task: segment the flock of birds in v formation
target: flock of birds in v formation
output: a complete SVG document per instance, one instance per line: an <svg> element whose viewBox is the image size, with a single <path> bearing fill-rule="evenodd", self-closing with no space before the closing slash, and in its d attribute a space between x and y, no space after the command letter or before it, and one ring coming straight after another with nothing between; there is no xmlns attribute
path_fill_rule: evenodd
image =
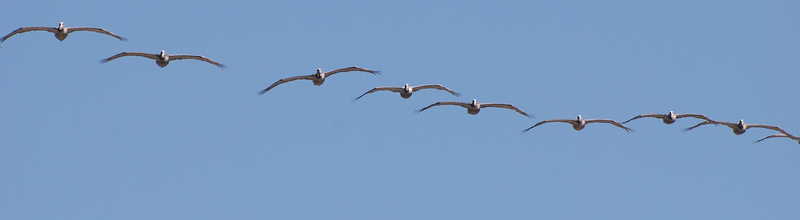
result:
<svg viewBox="0 0 800 220"><path fill-rule="evenodd" d="M800 137L792 135L777 126L754 124L745 124L742 119L737 123L718 121L713 120L703 115L697 114L675 114L671 111L666 114L644 114L636 116L622 123L607 119L584 119L579 114L576 119L552 119L542 121L524 130L526 132L540 125L553 122L569 123L577 131L582 130L588 123L604 123L616 126L628 132L633 132L630 128L622 125L636 119L649 117L662 119L664 124L673 124L677 119L688 117L702 119L701 123L683 130L688 131L703 125L713 124L718 125L724 125L732 129L734 134L739 135L744 133L748 128L762 128L781 132L763 138L754 142L760 142L770 138L789 138L797 141L800 145ZM26 27L20 28L1 38L0 43L14 35L31 31L45 31L53 33L57 39L63 41L69 33L77 31L90 31L108 35L123 41L128 40L101 28L83 27L65 27L61 21L57 27ZM119 58L127 56L138 56L153 59L159 67L166 67L171 60L192 59L207 62L222 68L226 66L205 57L196 55L168 55L163 50L158 54L154 54L138 52L123 52L100 61L101 64ZM311 80L315 86L322 85L326 78L337 73L357 71L370 73L376 75L381 72L354 66L323 72L318 68L316 74L282 78L257 94L262 95L277 86L284 83L297 80ZM470 102L438 102L415 111L421 112L435 106L448 105L460 106L467 109L467 113L473 115L478 114L481 108L492 107L511 109L527 117L533 117L511 104L485 103L479 103L474 99ZM406 84L402 87L377 87L370 90L353 100L357 100L368 94L379 91L387 91L399 93L402 98L407 99L415 92L424 89L434 89L446 91L457 97L461 95L441 85L430 85L410 86Z"/></svg>

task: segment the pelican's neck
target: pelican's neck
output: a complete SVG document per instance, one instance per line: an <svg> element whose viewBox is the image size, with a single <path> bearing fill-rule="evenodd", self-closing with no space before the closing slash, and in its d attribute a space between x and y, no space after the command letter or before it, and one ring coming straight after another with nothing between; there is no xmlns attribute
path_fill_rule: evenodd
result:
<svg viewBox="0 0 800 220"><path fill-rule="evenodd" d="M61 30L65 28L64 27L63 22L59 22L59 26L58 24L57 29Z"/></svg>
<svg viewBox="0 0 800 220"><path fill-rule="evenodd" d="M676 120L676 117L673 111L670 111L667 115L668 117L674 120L675 118Z"/></svg>
<svg viewBox="0 0 800 220"><path fill-rule="evenodd" d="M405 91L410 92L411 90L411 86L410 88L409 84L405 84L403 88Z"/></svg>
<svg viewBox="0 0 800 220"><path fill-rule="evenodd" d="M164 50L162 50L159 55L161 58L165 58L166 56L166 54Z"/></svg>
<svg viewBox="0 0 800 220"><path fill-rule="evenodd" d="M582 116L580 115L578 115L576 121L583 121Z"/></svg>
<svg viewBox="0 0 800 220"><path fill-rule="evenodd" d="M737 124L738 127L742 129L746 126L745 125L743 121L744 120L740 120Z"/></svg>
<svg viewBox="0 0 800 220"><path fill-rule="evenodd" d="M323 76L323 72L322 74L321 68L318 68L315 74L316 75L319 77L322 77Z"/></svg>
<svg viewBox="0 0 800 220"><path fill-rule="evenodd" d="M477 106L478 103L477 103L476 99L473 99L471 103L471 105L476 106Z"/></svg>

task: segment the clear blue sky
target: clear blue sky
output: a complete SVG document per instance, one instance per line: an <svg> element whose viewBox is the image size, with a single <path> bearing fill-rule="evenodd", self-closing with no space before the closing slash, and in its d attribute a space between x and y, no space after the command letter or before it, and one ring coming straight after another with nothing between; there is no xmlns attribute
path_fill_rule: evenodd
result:
<svg viewBox="0 0 800 220"><path fill-rule="evenodd" d="M776 132L754 129L736 136L726 127L705 126L689 132L680 131L700 121L686 118L667 126L657 119L644 119L627 123L637 133L627 133L613 126L592 124L579 132L564 124L547 124L523 134L518 133L541 120L577 117L624 120L643 113L701 113L717 120L775 125L800 135L800 1L673 1L667 2L607 1L603 2L565 1L554 2L398 1L277 1L273 2L179 1L84 1L77 3L32 0L7 3L0 10L0 36L24 26L98 26L130 39L127 43L97 33L75 32L62 42L47 32L30 32L13 36L0 46L0 219L796 219L800 218L800 149L796 141L775 139L752 145L753 141ZM175 61L160 69L153 60L129 56L101 65L97 61L123 51L160 52L202 55L229 66L226 70L194 60ZM319 88L307 80L285 83L262 96L255 94L280 78L356 65L383 71L383 75L344 73L331 77ZM349 101L375 86L401 86L405 84L442 84L464 95L459 98L437 91L422 91L407 100L387 91L371 94L354 103ZM463 108L444 105L415 115L413 111L438 101L468 101L510 103L537 117L532 120L505 109L487 109L469 116Z"/></svg>

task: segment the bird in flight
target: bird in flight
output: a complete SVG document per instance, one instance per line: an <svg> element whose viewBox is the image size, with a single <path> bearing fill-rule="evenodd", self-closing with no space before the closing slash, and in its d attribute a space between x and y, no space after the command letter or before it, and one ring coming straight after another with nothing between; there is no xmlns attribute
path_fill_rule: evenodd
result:
<svg viewBox="0 0 800 220"><path fill-rule="evenodd" d="M63 22L59 22L58 26L54 28L50 27L24 27L20 28L1 38L0 39L0 43L6 40L10 37L14 35L31 31L47 31L55 34L55 36L58 40L63 41L68 35L70 33L77 31L88 31L95 32L108 35L116 38L122 41L127 41L127 39L114 34L106 30L101 28L83 27L72 27L70 28L64 27Z"/></svg>
<svg viewBox="0 0 800 220"><path fill-rule="evenodd" d="M463 107L467 109L467 114L475 115L479 112L481 108L491 107L504 108L514 110L519 113L529 118L534 117L524 112L518 108L512 105L508 104L486 103L478 103L474 98L471 103L459 102L439 102L435 103L416 111L418 113L428 109L435 106L444 105L454 105Z"/></svg>
<svg viewBox="0 0 800 220"><path fill-rule="evenodd" d="M431 85L409 86L409 84L405 84L405 86L401 87L377 87L370 90L358 97L353 100L354 101L359 99L368 94L378 91L389 91L399 93L402 98L407 99L411 97L412 93L422 89L434 89L443 90L448 92L454 96L459 97L460 94L449 89L441 85Z"/></svg>
<svg viewBox="0 0 800 220"><path fill-rule="evenodd" d="M636 119L643 118L647 117L658 118L662 119L664 124L672 124L679 118L689 117L701 119L708 121L712 121L709 118L703 115L697 114L674 114L673 111L668 112L670 113L664 114L645 114L639 115L624 122L621 123L624 124Z"/></svg>
<svg viewBox="0 0 800 220"><path fill-rule="evenodd" d="M732 129L733 133L737 135L744 134L747 129L752 128L762 128L769 129L780 132L786 135L791 135L782 129L776 126L765 125L755 124L745 124L742 119L738 123L734 123L719 121L706 121L685 129L683 131L688 131L703 125L712 124L720 124L725 125Z"/></svg>
<svg viewBox="0 0 800 220"><path fill-rule="evenodd" d="M578 115L577 119L573 120L565 119L555 119L545 120L538 123L524 130L523 129L523 133L533 128L546 123L554 122L558 122L567 123L572 125L574 130L579 131L584 128L586 124L591 123L605 123L614 125L623 129L629 132L633 132L633 130L625 126L620 123L613 120L603 119L592 119L584 120L581 115Z"/></svg>
<svg viewBox="0 0 800 220"><path fill-rule="evenodd" d="M281 84L292 81L299 80L311 80L315 86L319 86L323 84L326 78L332 75L337 73L346 72L357 71L370 73L376 75L380 74L380 71L376 71L363 68L355 66L349 67L333 70L328 72L323 72L318 68L315 74L310 75L298 76L281 79L274 83L272 85L258 93L260 96L264 94L273 88Z"/></svg>
<svg viewBox="0 0 800 220"><path fill-rule="evenodd" d="M223 64L218 63L208 58L202 56L194 55L167 55L163 49L159 54L154 54L139 52L123 52L102 60L99 62L102 64L121 57L130 56L138 56L147 58L155 60L157 65L162 68L168 65L170 61L175 60L187 59L191 59L203 61L217 66L223 69L227 67Z"/></svg>

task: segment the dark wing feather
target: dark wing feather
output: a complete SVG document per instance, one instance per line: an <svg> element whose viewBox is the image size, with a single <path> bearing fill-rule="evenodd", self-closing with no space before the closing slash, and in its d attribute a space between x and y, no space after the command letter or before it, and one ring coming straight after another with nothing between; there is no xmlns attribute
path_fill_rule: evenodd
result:
<svg viewBox="0 0 800 220"><path fill-rule="evenodd" d="M100 60L101 65L102 64L121 57L128 56L137 56L149 58L154 60L158 60L160 55L156 54L152 54L139 52L123 52L118 54L117 54L108 58Z"/></svg>
<svg viewBox="0 0 800 220"><path fill-rule="evenodd" d="M697 114L677 114L676 117L677 118L691 117L694 118L702 119L706 121L714 121L709 118L703 115Z"/></svg>
<svg viewBox="0 0 800 220"><path fill-rule="evenodd" d="M496 107L509 109L514 110L519 113L529 118L533 118L533 116L528 114L524 112L518 108L513 106L514 105L506 104L487 103L482 103L480 104L481 108L490 107Z"/></svg>
<svg viewBox="0 0 800 220"><path fill-rule="evenodd" d="M421 112L435 106L444 105L455 105L460 106L465 108L469 108L470 104L469 103L457 102L438 102L433 104L432 104L419 110L416 110L417 113Z"/></svg>
<svg viewBox="0 0 800 220"><path fill-rule="evenodd" d="M296 80L304 79L306 80L310 80L314 79L314 76L295 76L297 77L292 77L281 79L274 83L272 85L265 89L257 93L260 95L261 95L265 94L268 91L277 86L284 83Z"/></svg>
<svg viewBox="0 0 800 220"><path fill-rule="evenodd" d="M748 128L755 127L769 129L776 131L777 131L786 135L790 135L790 136L792 135L788 133L784 130L776 126L765 125L755 124L747 124L747 126Z"/></svg>
<svg viewBox="0 0 800 220"><path fill-rule="evenodd" d="M223 64L218 63L208 58L202 56L194 55L169 55L169 59L172 60L191 59L203 61L217 66L223 69L227 67Z"/></svg>
<svg viewBox="0 0 800 220"><path fill-rule="evenodd" d="M634 132L633 130L625 126L620 123L613 120L603 119L592 119L588 120L585 120L586 123L605 123L614 125L623 129L630 133L630 132Z"/></svg>
<svg viewBox="0 0 800 220"><path fill-rule="evenodd" d="M23 27L11 32L11 33L1 38L0 39L0 43L1 43L13 35L27 32L32 31L47 31L53 33L57 33L58 29L57 28L47 27Z"/></svg>
<svg viewBox="0 0 800 220"><path fill-rule="evenodd" d="M77 31L89 31L104 34L114 37L122 41L127 41L127 39L123 37L113 34L113 33L101 28L81 27L73 27L67 29L67 33L71 33Z"/></svg>
<svg viewBox="0 0 800 220"><path fill-rule="evenodd" d="M380 71L375 71L359 67L355 66L351 67L348 67L334 70L327 72L326 72L323 74L327 77L337 73L354 71L358 71L372 73L373 75L380 74Z"/></svg>
<svg viewBox="0 0 800 220"><path fill-rule="evenodd" d="M386 91L399 92L397 93L402 92L402 88L394 87L377 87L372 89L358 97L353 100L354 101L355 101L361 98L367 94L372 93L378 91Z"/></svg>
<svg viewBox="0 0 800 220"><path fill-rule="evenodd" d="M449 89L441 85L419 85L421 86L416 86L412 87L412 92L415 92L422 89L435 89L442 90L446 91L450 93L454 96L458 97L462 94L460 94Z"/></svg>
<svg viewBox="0 0 800 220"><path fill-rule="evenodd" d="M538 123L533 126L530 127L522 131L523 133L528 131L533 128L546 123L555 122L561 122L571 124L575 120L563 119L551 119L549 120L545 120Z"/></svg>
<svg viewBox="0 0 800 220"><path fill-rule="evenodd" d="M666 117L666 116L662 114L641 114L643 115L639 115L624 122L621 123L624 124L630 121L641 118L646 117L650 117L664 119L662 118Z"/></svg>

